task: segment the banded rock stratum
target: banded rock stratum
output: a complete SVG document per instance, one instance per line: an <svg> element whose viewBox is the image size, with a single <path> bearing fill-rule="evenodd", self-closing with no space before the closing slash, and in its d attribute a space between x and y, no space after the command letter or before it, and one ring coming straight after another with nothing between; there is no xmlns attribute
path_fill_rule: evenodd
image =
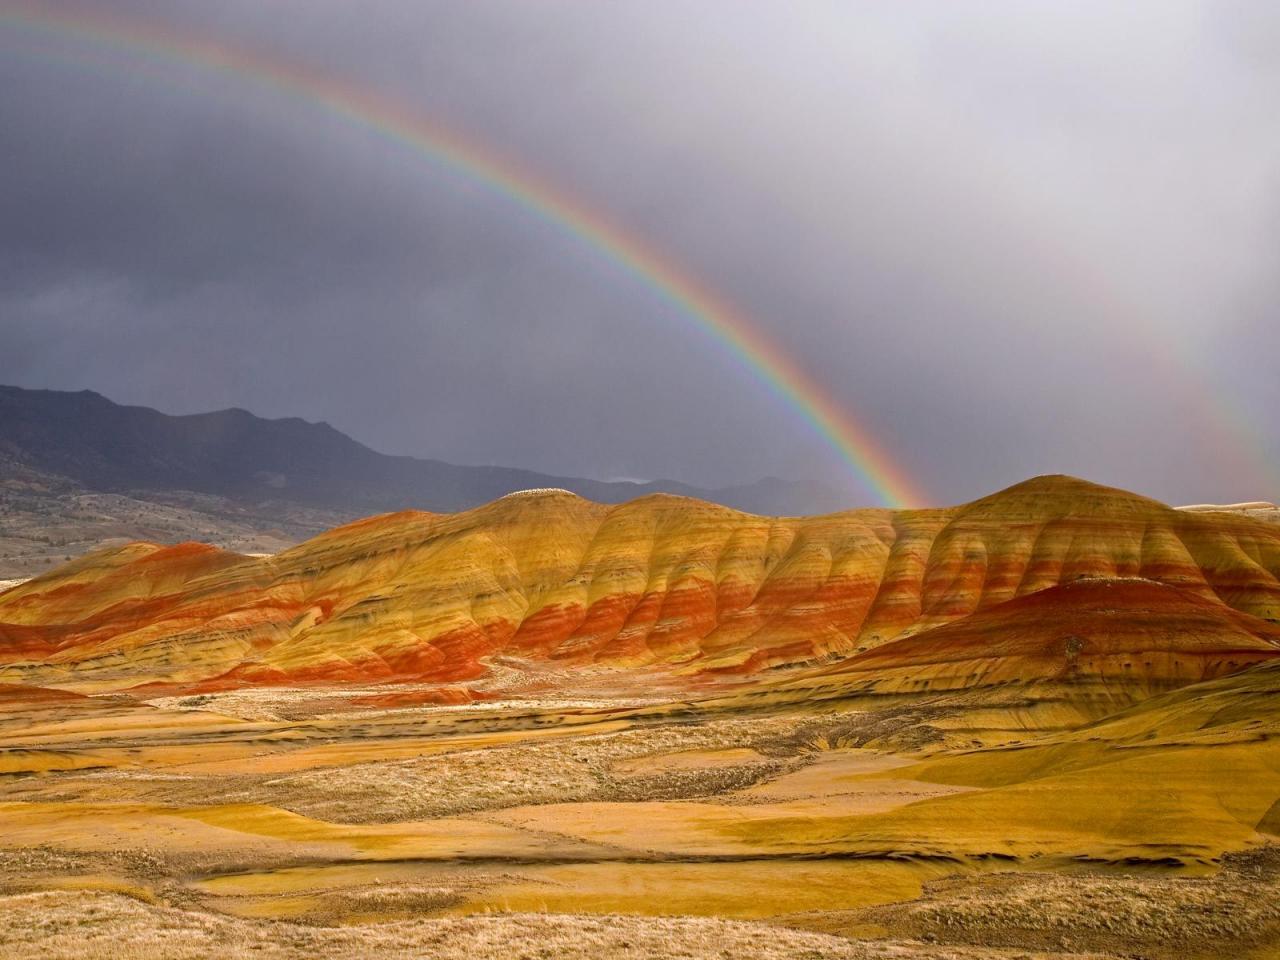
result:
<svg viewBox="0 0 1280 960"><path fill-rule="evenodd" d="M520 492L458 515L404 512L371 517L325 533L273 557L246 557L190 542L169 547L143 542L94 553L0 595L0 681L83 692L122 690L193 692L265 685L397 681L442 685L439 698L467 698L512 683L552 682L565 671L590 680L633 675L653 684L703 691L763 677L815 676L902 693L1066 680L1104 682L1113 697L1142 696L1227 673L1280 654L1280 528L1237 512L1179 511L1137 495L1063 476L1039 477L961 507L920 510L865 509L805 518L765 518L686 498L655 494L622 505L602 505L556 490Z"/></svg>

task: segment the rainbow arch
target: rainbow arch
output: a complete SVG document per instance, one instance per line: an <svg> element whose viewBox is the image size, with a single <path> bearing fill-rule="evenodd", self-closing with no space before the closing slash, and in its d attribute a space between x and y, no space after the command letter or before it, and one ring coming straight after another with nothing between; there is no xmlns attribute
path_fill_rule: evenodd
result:
<svg viewBox="0 0 1280 960"><path fill-rule="evenodd" d="M928 503L928 498L895 461L887 448L728 302L651 246L624 232L605 217L477 144L387 98L306 67L284 63L207 38L180 33L166 26L82 9L54 9L34 3L0 0L0 25L76 39L125 54L140 55L154 63L184 65L245 79L276 94L305 102L416 153L438 167L479 184L523 209L528 214L581 240L673 308L750 370L772 395L792 409L840 458L860 481L884 506L899 507Z"/></svg>

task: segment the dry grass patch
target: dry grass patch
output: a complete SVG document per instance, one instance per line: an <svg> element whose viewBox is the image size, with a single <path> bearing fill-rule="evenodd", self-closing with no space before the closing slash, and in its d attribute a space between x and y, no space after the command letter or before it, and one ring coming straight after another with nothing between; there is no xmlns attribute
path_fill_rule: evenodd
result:
<svg viewBox="0 0 1280 960"><path fill-rule="evenodd" d="M745 788L793 768L807 759L792 743L798 721L787 717L752 717L638 727L618 732L452 752L399 761L370 763L300 773L258 781L226 799L267 803L333 822L391 822L543 804L585 801L675 799L713 796ZM743 749L742 760L732 763L713 762L647 770L630 766L633 761L692 751L718 751Z"/></svg>
<svg viewBox="0 0 1280 960"><path fill-rule="evenodd" d="M859 923L879 924L897 935L927 938L941 942L1029 948L1089 949L1129 956L1183 960L1188 957L1280 956L1280 847L1227 856L1223 870L1213 877L1171 877L1148 874L1075 874L1011 873L951 878L930 883L921 899L869 909L856 916Z"/></svg>
<svg viewBox="0 0 1280 960"><path fill-rule="evenodd" d="M153 906L117 895L44 893L0 898L0 937L6 960L342 960L668 960L877 960L895 958L974 960L1003 956L1000 951L929 947L921 944L856 943L828 936L754 924L710 919L511 915L359 925L352 927L311 927L276 921L249 920Z"/></svg>

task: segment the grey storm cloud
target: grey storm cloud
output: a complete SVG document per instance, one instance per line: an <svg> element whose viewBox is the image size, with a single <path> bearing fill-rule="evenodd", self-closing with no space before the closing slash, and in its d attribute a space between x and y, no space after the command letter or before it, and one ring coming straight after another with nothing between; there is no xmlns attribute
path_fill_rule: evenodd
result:
<svg viewBox="0 0 1280 960"><path fill-rule="evenodd" d="M1277 428L1280 284L1280 14L1272 3L827 2L443 2L302 0L151 3L113 2L113 14L298 64L403 104L489 148L605 216L722 295L871 433L938 502L967 499L1036 473L1066 471L1178 501L1280 498L1280 432ZM589 476L669 477L716 486L772 475L821 478L869 500L825 443L722 346L591 244L387 138L250 79L152 61L139 70L132 53L0 25L0 383L81 389L180 413L226 406L326 420L380 450Z"/></svg>

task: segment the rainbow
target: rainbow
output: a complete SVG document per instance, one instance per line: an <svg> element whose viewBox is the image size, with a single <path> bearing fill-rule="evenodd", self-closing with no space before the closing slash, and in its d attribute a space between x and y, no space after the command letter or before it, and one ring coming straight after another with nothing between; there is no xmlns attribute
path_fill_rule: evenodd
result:
<svg viewBox="0 0 1280 960"><path fill-rule="evenodd" d="M0 25L35 33L76 39L116 53L145 57L150 64L191 66L247 80L278 95L302 101L420 155L435 166L479 184L547 224L582 241L674 309L751 371L775 398L791 408L847 465L862 485L885 506L898 507L929 502L895 462L882 442L848 413L728 302L643 241L622 231L598 211L590 209L481 146L391 100L342 80L296 64L287 64L210 39L178 33L169 27L85 10L52 10L34 3L0 0Z"/></svg>

